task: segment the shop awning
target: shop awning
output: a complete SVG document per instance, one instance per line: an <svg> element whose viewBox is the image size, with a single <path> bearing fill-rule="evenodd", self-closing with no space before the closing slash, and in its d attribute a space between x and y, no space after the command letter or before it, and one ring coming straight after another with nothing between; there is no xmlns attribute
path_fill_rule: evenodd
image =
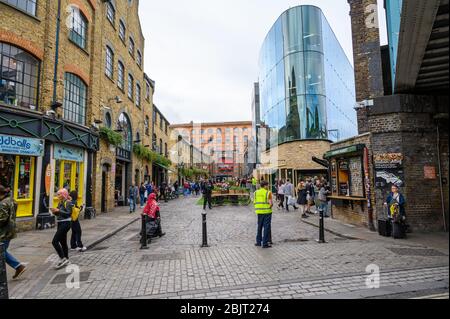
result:
<svg viewBox="0 0 450 319"><path fill-rule="evenodd" d="M166 170L170 170L170 167L163 165L159 163L155 163L157 162L153 163L157 166L160 166L158 167L162 168Z"/></svg>
<svg viewBox="0 0 450 319"><path fill-rule="evenodd" d="M363 144L356 144L358 145L354 145L338 149L329 151L326 154L325 152L324 158L327 159L334 157L341 156L362 151L365 147L365 145Z"/></svg>

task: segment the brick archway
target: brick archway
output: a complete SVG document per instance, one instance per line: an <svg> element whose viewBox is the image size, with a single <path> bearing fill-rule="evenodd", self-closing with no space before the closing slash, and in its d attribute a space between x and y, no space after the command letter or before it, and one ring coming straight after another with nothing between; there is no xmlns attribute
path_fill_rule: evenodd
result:
<svg viewBox="0 0 450 319"><path fill-rule="evenodd" d="M44 58L44 50L40 48L37 44L31 41L24 38L13 32L0 28L0 42L4 42L13 45L22 49L26 51L34 56L42 62Z"/></svg>

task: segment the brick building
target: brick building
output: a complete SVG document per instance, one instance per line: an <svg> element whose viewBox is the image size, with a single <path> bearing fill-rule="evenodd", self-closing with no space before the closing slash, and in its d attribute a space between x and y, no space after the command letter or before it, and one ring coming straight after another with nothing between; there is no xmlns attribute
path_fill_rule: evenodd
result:
<svg viewBox="0 0 450 319"><path fill-rule="evenodd" d="M336 180L333 186L336 190L336 195L332 196L333 216L355 224L365 225L374 230L377 225L376 220L386 218L383 204L392 184L398 185L407 202L406 212L409 224L413 230L448 230L448 167L449 163L448 134L448 1L385 1L388 25L389 51L380 48L377 21L376 0L349 0L352 23L355 61L355 73L358 103L358 123L360 136L332 145L332 150L324 156L330 160L330 171L336 170ZM364 172L366 176L353 178L360 186L352 185L352 175L358 174L354 171ZM351 158L360 157L361 165L350 168ZM351 190L356 190L353 196Z"/></svg>
<svg viewBox="0 0 450 319"><path fill-rule="evenodd" d="M245 149L251 139L252 123L243 121L241 122L195 123L171 125L174 131L176 136L180 136L191 143L195 148L200 150L204 154L209 156L214 163L211 174L216 177L227 177L238 178L244 176L244 157Z"/></svg>
<svg viewBox="0 0 450 319"><path fill-rule="evenodd" d="M137 156L133 150L134 144L152 145L152 136L150 130L152 122L154 82L144 72L144 39L140 25L138 13L139 1L62 0L54 1L18 1L0 0L0 66L0 137L2 141L0 151L1 183L12 188L12 194L19 205L18 215L20 228L45 228L54 226L54 219L49 213L49 207L56 205L55 192L60 188L65 187L78 192L78 201L105 213L115 205L114 191L119 191L122 197L129 185L149 179L151 172L145 169L153 164ZM116 148L110 142L99 130L105 128L122 135L124 142Z"/></svg>

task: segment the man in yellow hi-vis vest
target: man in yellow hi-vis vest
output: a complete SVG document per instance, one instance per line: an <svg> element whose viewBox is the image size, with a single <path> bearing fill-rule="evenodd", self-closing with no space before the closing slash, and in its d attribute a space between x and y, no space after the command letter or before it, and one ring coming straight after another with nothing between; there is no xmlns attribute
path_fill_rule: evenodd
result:
<svg viewBox="0 0 450 319"><path fill-rule="evenodd" d="M265 181L261 181L261 188L255 192L254 197L254 203L255 211L258 217L258 224L257 231L256 242L255 246L261 246L264 248L270 248L271 246L269 243L271 235L272 206L273 208L272 193L268 189L269 184Z"/></svg>

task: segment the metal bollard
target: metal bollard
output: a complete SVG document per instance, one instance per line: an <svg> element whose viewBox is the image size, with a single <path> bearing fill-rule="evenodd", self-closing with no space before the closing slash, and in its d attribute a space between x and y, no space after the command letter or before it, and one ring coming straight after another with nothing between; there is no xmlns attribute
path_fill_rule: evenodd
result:
<svg viewBox="0 0 450 319"><path fill-rule="evenodd" d="M320 208L319 211L320 215L319 232L319 243L326 243L325 240L324 222L324 212L323 208Z"/></svg>
<svg viewBox="0 0 450 319"><path fill-rule="evenodd" d="M140 249L144 250L149 248L147 244L148 242L146 225L147 217L147 215L142 215L142 222L141 233L142 231L141 240L141 245Z"/></svg>
<svg viewBox="0 0 450 319"><path fill-rule="evenodd" d="M209 247L208 243L207 242L207 229L206 212L203 212L202 215L202 236L203 242L201 247L203 248L205 247Z"/></svg>
<svg viewBox="0 0 450 319"><path fill-rule="evenodd" d="M5 255L6 251L5 247L3 243L0 243L0 300L3 299L9 299L8 288L7 276L6 269Z"/></svg>

